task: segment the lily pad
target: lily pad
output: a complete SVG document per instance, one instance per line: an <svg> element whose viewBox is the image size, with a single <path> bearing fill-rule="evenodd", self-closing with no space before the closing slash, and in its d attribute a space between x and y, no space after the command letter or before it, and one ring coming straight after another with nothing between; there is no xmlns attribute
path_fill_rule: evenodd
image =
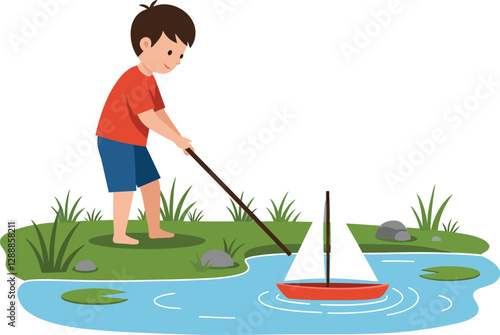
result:
<svg viewBox="0 0 500 335"><path fill-rule="evenodd" d="M64 300L69 302L78 304L95 305L103 305L120 303L125 301L129 299L109 297L107 295L122 293L126 292L122 291L110 289L94 288L88 289L81 289L69 291L62 294L61 297Z"/></svg>
<svg viewBox="0 0 500 335"><path fill-rule="evenodd" d="M480 275L480 271L470 268L466 267L448 266L443 266L439 267L434 267L421 270L424 271L432 272L434 273L419 275L422 277L427 279L445 281L451 281L466 280L475 278Z"/></svg>

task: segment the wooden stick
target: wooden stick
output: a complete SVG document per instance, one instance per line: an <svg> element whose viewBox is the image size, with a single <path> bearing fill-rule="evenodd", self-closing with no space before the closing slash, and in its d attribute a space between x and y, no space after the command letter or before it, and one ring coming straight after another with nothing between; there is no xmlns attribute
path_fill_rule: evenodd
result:
<svg viewBox="0 0 500 335"><path fill-rule="evenodd" d="M189 148L185 149L200 165L229 195L255 222L259 225L278 246L290 257L291 253L287 247L270 231L246 205L242 202L240 198L236 196L218 176L195 154L192 149Z"/></svg>
<svg viewBox="0 0 500 335"><path fill-rule="evenodd" d="M331 250L330 237L330 206L329 191L326 191L326 223L325 221L326 227L326 286L329 287L330 285L330 254Z"/></svg>

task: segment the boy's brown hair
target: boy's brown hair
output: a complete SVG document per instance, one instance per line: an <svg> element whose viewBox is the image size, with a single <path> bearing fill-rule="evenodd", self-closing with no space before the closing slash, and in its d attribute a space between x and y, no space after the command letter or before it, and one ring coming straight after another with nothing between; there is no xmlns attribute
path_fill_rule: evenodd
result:
<svg viewBox="0 0 500 335"><path fill-rule="evenodd" d="M150 6L140 5L146 8L136 16L132 24L131 31L131 38L133 49L138 57L142 52L139 43L142 38L147 37L150 39L153 45L157 42L163 32L171 40L177 43L175 35L185 44L190 47L194 44L195 35L195 27L193 22L189 15L179 8L171 5L161 5L155 6L156 0Z"/></svg>

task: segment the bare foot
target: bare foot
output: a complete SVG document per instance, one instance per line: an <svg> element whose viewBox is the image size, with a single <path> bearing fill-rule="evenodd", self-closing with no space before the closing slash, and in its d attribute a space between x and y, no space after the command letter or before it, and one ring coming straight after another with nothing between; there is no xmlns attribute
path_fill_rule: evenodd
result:
<svg viewBox="0 0 500 335"><path fill-rule="evenodd" d="M151 239L164 238L171 238L175 236L175 234L162 230L157 230L159 231L149 232L149 236Z"/></svg>
<svg viewBox="0 0 500 335"><path fill-rule="evenodd" d="M134 239L126 235L122 235L124 236L113 236L113 242L119 244L123 244L136 245L140 242L136 239Z"/></svg>

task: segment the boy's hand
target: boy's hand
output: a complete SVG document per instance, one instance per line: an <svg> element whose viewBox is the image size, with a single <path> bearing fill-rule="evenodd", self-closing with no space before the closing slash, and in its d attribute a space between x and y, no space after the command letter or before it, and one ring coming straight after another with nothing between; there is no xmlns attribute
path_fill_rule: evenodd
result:
<svg viewBox="0 0 500 335"><path fill-rule="evenodd" d="M174 143L180 148L183 149L185 155L189 155L187 151L185 149L189 148L194 151L194 148L193 148L190 143L192 141L182 136L179 136L175 141Z"/></svg>

